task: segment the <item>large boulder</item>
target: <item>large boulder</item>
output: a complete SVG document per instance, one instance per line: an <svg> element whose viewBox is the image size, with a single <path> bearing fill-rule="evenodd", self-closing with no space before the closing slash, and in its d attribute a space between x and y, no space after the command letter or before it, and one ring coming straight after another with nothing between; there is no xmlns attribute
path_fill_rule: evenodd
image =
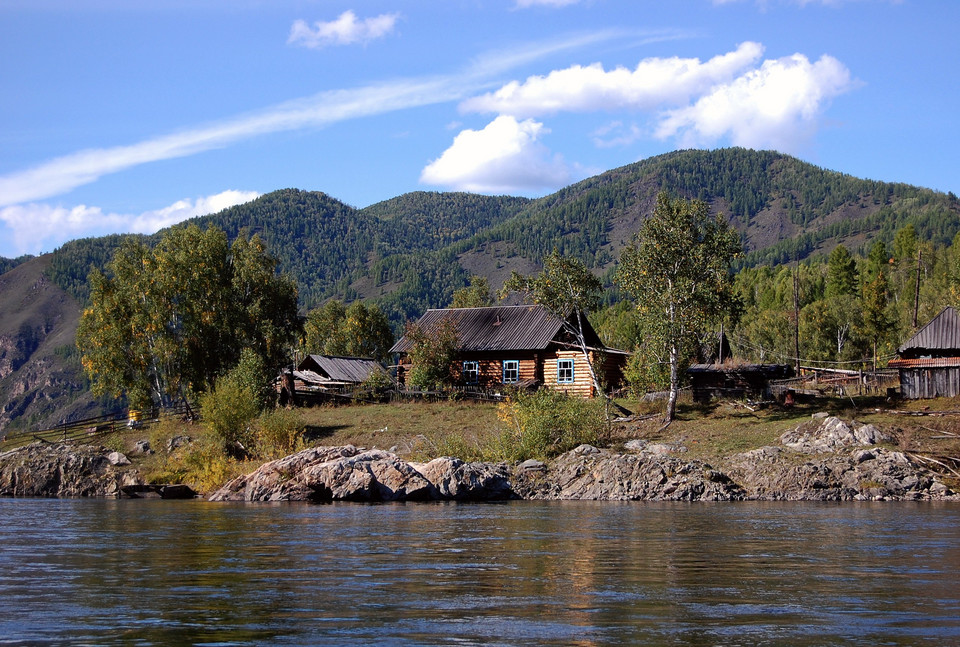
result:
<svg viewBox="0 0 960 647"><path fill-rule="evenodd" d="M545 472L518 475L514 485L522 498L537 499L610 500L667 500L706 501L735 500L744 498L743 490L726 476L702 461L679 459L658 448L658 452L620 453L594 448L579 447L558 457Z"/></svg>
<svg viewBox="0 0 960 647"><path fill-rule="evenodd" d="M240 500L245 501L359 501L368 502L446 500L494 500L515 498L505 468L461 461L453 458L439 458L424 464L406 462L393 453L381 450L361 451L352 446L339 447L315 447L266 464L251 473L232 480L210 497L212 501Z"/></svg>
<svg viewBox="0 0 960 647"><path fill-rule="evenodd" d="M102 447L84 445L74 446L62 443L39 442L0 454L0 496L69 497L120 497L122 487L143 483L138 471L127 468L129 462L123 455Z"/></svg>
<svg viewBox="0 0 960 647"><path fill-rule="evenodd" d="M726 468L727 473L747 490L749 498L771 500L904 500L953 498L957 496L930 471L912 462L907 454L877 445L890 439L872 425L847 424L837 417L818 417L815 423L807 423L781 435L779 446L766 446L731 457Z"/></svg>
<svg viewBox="0 0 960 647"><path fill-rule="evenodd" d="M816 418L820 424L806 423L784 433L780 438L780 443L791 449L807 453L825 453L834 452L844 448L860 445L875 445L890 439L873 425L862 425L855 422L848 424L838 417L828 416L821 418Z"/></svg>
<svg viewBox="0 0 960 647"><path fill-rule="evenodd" d="M441 457L424 464L414 464L417 469L435 488L440 497L444 499L460 501L481 501L504 500L516 498L511 483L509 470L502 464L467 462L452 457Z"/></svg>

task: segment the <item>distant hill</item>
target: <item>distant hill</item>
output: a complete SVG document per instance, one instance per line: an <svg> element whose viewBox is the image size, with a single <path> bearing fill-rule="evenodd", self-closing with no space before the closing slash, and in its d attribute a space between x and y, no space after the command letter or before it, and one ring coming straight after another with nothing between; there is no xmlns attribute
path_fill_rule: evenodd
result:
<svg viewBox="0 0 960 647"><path fill-rule="evenodd" d="M375 299L398 326L428 308L449 304L453 291L466 284L471 274L485 276L498 289L512 269L527 273L538 271L540 258L554 250L579 257L600 275L613 269L622 249L652 211L659 191L708 201L713 212L723 214L742 235L747 253L743 265L778 264L828 252L841 241L855 252L864 250L875 237L890 242L896 229L912 222L921 238L945 245L960 229L960 204L955 196L903 184L866 181L769 151L723 149L714 151L680 151L651 158L594 176L540 199L482 196L467 193L412 192L359 210L322 193L294 189L277 190L248 203L195 219L200 226L217 225L233 237L244 229L262 236L282 269L297 279L304 309L333 297ZM71 392L86 388L76 369L76 359L69 359L80 304L88 298L86 276L92 266L103 267L126 236L118 235L72 241L42 258L0 259L0 403L12 413L0 415L0 428L17 418L39 421L78 416L79 410L65 406L61 413L33 404L45 400L38 395L25 405L26 385L37 378L20 379L24 366L43 366L45 371L65 371L58 379L69 383ZM56 342L45 339L53 332L39 332L36 344L20 334L24 319L8 316L38 281L46 277L45 288L63 326L74 327ZM37 331L48 329L33 318L27 328ZM66 362L75 363L68 379ZM42 345L46 350L31 363Z"/></svg>
<svg viewBox="0 0 960 647"><path fill-rule="evenodd" d="M51 254L31 259L0 275L0 435L11 428L31 429L53 426L63 419L81 419L101 413L105 403L95 401L89 392L75 345L75 335L81 309L75 299L47 278Z"/></svg>

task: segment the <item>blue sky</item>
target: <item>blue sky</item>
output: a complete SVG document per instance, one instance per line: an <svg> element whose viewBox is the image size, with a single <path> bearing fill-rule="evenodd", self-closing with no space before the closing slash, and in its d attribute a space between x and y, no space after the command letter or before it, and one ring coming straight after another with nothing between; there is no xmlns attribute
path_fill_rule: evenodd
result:
<svg viewBox="0 0 960 647"><path fill-rule="evenodd" d="M49 251L71 238L115 232L149 232L194 215L212 212L283 187L318 190L359 208L414 190L461 190L537 197L594 174L672 150L732 146L779 150L823 167L864 178L903 182L960 194L956 163L960 132L957 124L960 3L952 0L562 0L0 0L0 257Z"/></svg>

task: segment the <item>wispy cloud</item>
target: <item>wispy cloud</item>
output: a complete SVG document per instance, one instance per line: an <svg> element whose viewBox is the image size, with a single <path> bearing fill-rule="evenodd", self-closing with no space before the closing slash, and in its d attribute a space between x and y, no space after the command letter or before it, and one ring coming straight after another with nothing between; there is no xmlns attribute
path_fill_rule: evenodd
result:
<svg viewBox="0 0 960 647"><path fill-rule="evenodd" d="M119 172L147 163L192 155L258 136L307 128L325 127L335 123L415 107L457 101L489 87L489 79L510 69L554 53L624 36L623 32L608 31L589 34L581 34L519 47L510 51L489 53L472 62L465 71L443 76L418 77L348 89L333 90L272 106L258 112L168 134L124 146L85 150L59 157L30 168L0 177L0 207L45 199L93 182L105 175Z"/></svg>
<svg viewBox="0 0 960 647"><path fill-rule="evenodd" d="M346 10L337 19L328 22L318 21L311 27L305 20L297 20L293 23L287 43L314 49L318 49L331 45L365 44L371 41L384 37L393 32L400 15L399 13L384 14L360 20L352 10Z"/></svg>
<svg viewBox="0 0 960 647"><path fill-rule="evenodd" d="M138 214L105 213L101 207L82 205L67 207L34 203L0 208L0 222L6 225L12 233L14 254L40 253L79 236L87 236L105 233L153 233L161 229L194 217L218 212L229 207L247 202L260 196L257 192L229 190L215 195L181 200L163 208Z"/></svg>

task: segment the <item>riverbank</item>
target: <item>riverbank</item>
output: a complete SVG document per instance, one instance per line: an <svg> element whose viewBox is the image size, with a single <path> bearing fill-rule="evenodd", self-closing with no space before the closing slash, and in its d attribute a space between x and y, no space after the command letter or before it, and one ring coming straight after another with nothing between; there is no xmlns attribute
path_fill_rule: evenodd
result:
<svg viewBox="0 0 960 647"><path fill-rule="evenodd" d="M716 460L704 460L704 448L692 452L689 441L635 438L609 448L584 445L548 461L530 460L514 465L477 462L442 456L421 462L393 451L349 445L315 446L263 465L227 482L208 496L213 501L479 501L529 499L734 501L739 500L960 500L957 483L948 472L932 470L930 459L898 448L895 431L818 412L762 446L730 452ZM119 496L124 487L144 483L143 473L122 453L102 448L41 443L0 454L0 496Z"/></svg>

